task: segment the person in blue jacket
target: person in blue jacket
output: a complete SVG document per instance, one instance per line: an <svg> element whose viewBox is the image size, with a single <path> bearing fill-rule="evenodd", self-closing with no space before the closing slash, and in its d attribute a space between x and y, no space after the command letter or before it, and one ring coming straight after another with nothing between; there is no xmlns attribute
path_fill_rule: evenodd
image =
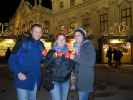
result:
<svg viewBox="0 0 133 100"><path fill-rule="evenodd" d="M36 95L37 89L40 83L41 72L40 68L42 59L43 59L43 55L42 52L44 48L42 42L41 43L40 38L42 37L42 33L43 34L41 25L37 24L34 24L31 28L31 35L30 37L26 37L22 39L18 42L17 42L15 47L11 54L11 55L8 62L10 67L11 72L13 73L15 86L16 88L18 100L36 100Z"/></svg>

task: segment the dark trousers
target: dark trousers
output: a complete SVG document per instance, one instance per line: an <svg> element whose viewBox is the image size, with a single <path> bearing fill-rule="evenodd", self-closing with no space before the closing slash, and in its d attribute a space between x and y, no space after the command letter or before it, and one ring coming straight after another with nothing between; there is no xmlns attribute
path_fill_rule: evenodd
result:
<svg viewBox="0 0 133 100"><path fill-rule="evenodd" d="M111 65L112 65L112 59L109 58L108 60L108 64Z"/></svg>

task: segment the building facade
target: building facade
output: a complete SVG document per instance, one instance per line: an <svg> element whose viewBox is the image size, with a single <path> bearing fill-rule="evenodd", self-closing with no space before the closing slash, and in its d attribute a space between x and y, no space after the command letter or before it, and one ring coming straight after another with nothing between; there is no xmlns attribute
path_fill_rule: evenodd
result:
<svg viewBox="0 0 133 100"><path fill-rule="evenodd" d="M21 33L25 31L29 31L32 24L37 23L42 25L44 30L44 34L53 34L53 35L57 34L61 32L66 32L66 34L71 35L72 35L74 29L78 27L83 27L87 30L88 34L93 36L93 42L95 46L99 51L97 52L101 52L102 62L106 62L106 53L108 46L120 46L120 48L125 49L125 53L123 58L123 62L128 63L129 63L133 62L133 43L131 42L133 34L133 0L52 0L52 8L51 10L42 6L41 4L42 0L34 0L34 5L30 5L29 1L21 0L21 2L15 14L9 24L10 28L9 28L11 33L16 35ZM128 61L126 60L128 57ZM129 39L130 36L130 41Z"/></svg>
<svg viewBox="0 0 133 100"><path fill-rule="evenodd" d="M66 31L71 31L69 30L72 26L73 29L74 25L76 27L83 26L87 28L87 30L96 35L101 36L101 34L109 32L111 27L114 26L115 23L118 24L122 22L123 20L129 27L129 32L131 32L133 31L131 27L132 27L133 17L133 9L132 11L133 4L132 0L52 0L52 7L53 9L51 10L41 6L41 3L37 4L36 3L38 0L33 0L35 1L34 5L31 5L27 2L29 1L21 0L21 2L17 10L10 23L10 27L11 31L20 32L26 27L27 29L34 23L39 23L43 25L46 29L49 28L48 31L52 32L50 33L55 33L59 31L59 26L65 26L65 29L69 29ZM41 1L41 0L38 1L42 2Z"/></svg>

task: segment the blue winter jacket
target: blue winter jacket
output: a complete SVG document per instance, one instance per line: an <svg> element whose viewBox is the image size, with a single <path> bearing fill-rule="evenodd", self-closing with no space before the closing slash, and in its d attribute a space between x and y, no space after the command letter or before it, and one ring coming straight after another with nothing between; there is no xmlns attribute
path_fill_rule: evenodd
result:
<svg viewBox="0 0 133 100"><path fill-rule="evenodd" d="M32 38L25 38L22 40L16 45L20 45L16 47L18 48L17 49L14 53L14 50L9 58L9 61L8 62L10 67L9 67L11 71L12 72L14 77L14 81L16 88L20 88L24 89L33 90L36 83L38 86L40 83L41 72L40 70L41 62L43 58L42 51L44 49L43 45L40 40L35 40ZM17 75L18 75L19 71L20 72L24 73L27 77L27 79L23 81L18 79Z"/></svg>

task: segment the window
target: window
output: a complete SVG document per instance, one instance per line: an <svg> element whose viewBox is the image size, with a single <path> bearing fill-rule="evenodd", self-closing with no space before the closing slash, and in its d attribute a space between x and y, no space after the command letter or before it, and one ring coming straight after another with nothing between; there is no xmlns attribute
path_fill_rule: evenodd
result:
<svg viewBox="0 0 133 100"><path fill-rule="evenodd" d="M132 14L131 7L127 8L121 9L121 22L125 22L126 24L126 26L127 24L130 28L132 24Z"/></svg>
<svg viewBox="0 0 133 100"><path fill-rule="evenodd" d="M107 32L108 30L108 14L107 13L103 13L105 14L102 14L99 16L100 18L99 17L100 21L100 32Z"/></svg>
<svg viewBox="0 0 133 100"><path fill-rule="evenodd" d="M75 4L75 0L70 0L70 7L73 7Z"/></svg>
<svg viewBox="0 0 133 100"><path fill-rule="evenodd" d="M64 8L64 2L62 0L60 3L60 8Z"/></svg>
<svg viewBox="0 0 133 100"><path fill-rule="evenodd" d="M52 9L52 0L40 0L41 3L42 1L42 6L46 7L47 8ZM34 0L32 0L32 1L33 1Z"/></svg>

